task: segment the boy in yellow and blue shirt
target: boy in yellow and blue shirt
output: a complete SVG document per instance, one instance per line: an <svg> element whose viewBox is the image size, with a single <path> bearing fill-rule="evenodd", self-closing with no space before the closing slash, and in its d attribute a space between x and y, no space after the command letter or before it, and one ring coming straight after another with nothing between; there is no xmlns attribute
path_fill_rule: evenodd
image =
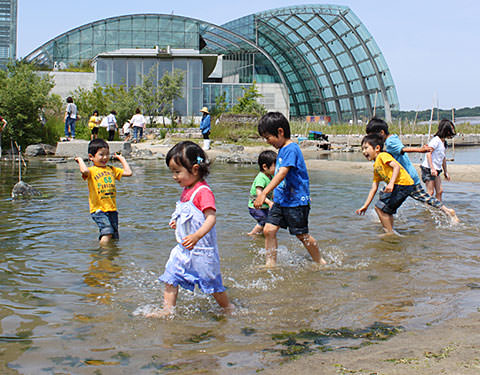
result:
<svg viewBox="0 0 480 375"><path fill-rule="evenodd" d="M375 209L383 227L384 231L388 234L394 234L393 225L394 220L393 216L401 205L413 191L414 187L414 181L407 171L389 154L383 151L384 142L382 137L377 134L371 134L364 137L361 144L364 156L369 160L374 162L374 176L371 189L364 204L360 209L356 210L357 214L361 215L365 214L377 191L380 182L384 180L387 184L380 194L379 200L375 205Z"/></svg>
<svg viewBox="0 0 480 375"><path fill-rule="evenodd" d="M125 158L121 155L115 154L115 158L119 160L123 168L118 168L106 164L110 159L109 144L102 139L98 138L91 141L88 146L89 159L95 164L91 167L87 167L82 158L76 157L75 159L79 165L82 174L82 178L88 182L89 196L89 204L91 216L99 228L100 233L99 235L100 245L104 246L113 238L118 240L118 215L116 203L116 190L115 181L120 180L122 176L127 177L132 176L132 172Z"/></svg>

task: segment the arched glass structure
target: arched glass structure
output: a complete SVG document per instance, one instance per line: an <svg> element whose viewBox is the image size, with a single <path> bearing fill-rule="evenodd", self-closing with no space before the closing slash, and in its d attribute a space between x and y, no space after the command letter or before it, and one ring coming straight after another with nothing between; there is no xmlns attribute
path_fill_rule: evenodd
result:
<svg viewBox="0 0 480 375"><path fill-rule="evenodd" d="M124 48L151 48L155 46L198 50L202 53L214 53L223 56L222 82L240 84L274 82L283 84L287 90L291 117L298 117L308 115L328 115L337 121L354 120L372 116L374 112L384 114L387 120L391 119L390 111L399 109L395 87L389 69L374 39L362 23L348 7L331 5L307 5L275 9L254 14L232 21L221 26L195 19L171 15L145 14L116 17L97 21L69 31L49 41L28 55L25 59L53 67L54 61L69 64L92 58L98 54Z"/></svg>

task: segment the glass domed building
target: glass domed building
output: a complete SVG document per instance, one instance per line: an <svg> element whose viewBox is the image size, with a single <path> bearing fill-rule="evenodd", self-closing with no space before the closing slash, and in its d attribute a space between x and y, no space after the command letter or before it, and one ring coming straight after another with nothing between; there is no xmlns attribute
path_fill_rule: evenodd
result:
<svg viewBox="0 0 480 375"><path fill-rule="evenodd" d="M204 105L211 107L215 102L215 98L224 93L231 106L242 93L242 88L255 82L263 96L263 104L270 110L280 109L291 117L318 116L329 116L336 122L354 121L372 116L374 112L391 120L391 111L400 109L394 83L384 58L373 37L350 8L336 5L307 5L281 8L257 13L218 26L201 20L172 15L156 14L135 14L99 20L68 31L47 42L29 54L25 59L48 68L67 66L86 60L95 61L95 78L101 84L125 84L129 86L140 84L143 78L154 66L159 77L166 71L181 69L185 72L184 87L185 98L174 104L180 115L191 115Z"/></svg>

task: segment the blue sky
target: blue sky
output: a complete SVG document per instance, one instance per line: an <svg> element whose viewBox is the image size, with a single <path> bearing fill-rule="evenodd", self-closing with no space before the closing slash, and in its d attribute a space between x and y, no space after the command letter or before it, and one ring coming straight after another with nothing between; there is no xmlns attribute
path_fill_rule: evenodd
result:
<svg viewBox="0 0 480 375"><path fill-rule="evenodd" d="M382 51L393 76L402 110L426 109L432 107L433 97L437 98L441 108L480 106L480 59L479 38L480 2L473 0L458 0L454 2L445 0L404 0L400 1L378 0L335 0L327 3L349 6L362 21L373 36ZM162 1L154 0L102 0L58 1L18 0L18 24L17 57L23 57L45 42L68 30L99 19L127 14L144 13L157 13L181 15L220 24L256 12L279 7L312 3L311 1L285 0L239 0L235 1L193 0Z"/></svg>

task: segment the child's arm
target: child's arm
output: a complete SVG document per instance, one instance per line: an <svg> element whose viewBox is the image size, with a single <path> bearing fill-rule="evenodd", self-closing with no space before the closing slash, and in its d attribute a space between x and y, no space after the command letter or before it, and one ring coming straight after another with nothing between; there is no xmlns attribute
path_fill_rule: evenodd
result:
<svg viewBox="0 0 480 375"><path fill-rule="evenodd" d="M437 170L434 168L432 158L432 152L430 152L426 154L427 161L430 168L430 172L432 176L437 176L438 174Z"/></svg>
<svg viewBox="0 0 480 375"><path fill-rule="evenodd" d="M87 166L82 158L77 156L74 160L79 164L80 171L82 174L82 178L87 179L90 173L90 172Z"/></svg>
<svg viewBox="0 0 480 375"><path fill-rule="evenodd" d="M432 152L433 150L433 148L427 145L424 145L420 147L403 147L402 149L402 153L406 153L404 152L411 153L413 152L418 153L423 153Z"/></svg>
<svg viewBox="0 0 480 375"><path fill-rule="evenodd" d="M390 161L386 163L386 164L393 168L392 175L392 176L389 182L384 189L384 193L385 192L389 193L392 192L397 178L398 177L400 172L400 168L401 168L399 163L393 160Z"/></svg>
<svg viewBox="0 0 480 375"><path fill-rule="evenodd" d="M356 214L361 215L365 214L365 213L373 199L378 189L379 183L378 181L374 181L372 184L372 185L366 200L364 204L361 208L356 210Z"/></svg>
<svg viewBox="0 0 480 375"><path fill-rule="evenodd" d="M258 209L259 208L260 208L265 201L266 200L266 196L276 188L283 180L288 173L291 167L280 167L278 171L275 175L271 181L263 190L260 195L258 195L254 202L254 207Z"/></svg>
<svg viewBox="0 0 480 375"><path fill-rule="evenodd" d="M449 181L451 180L449 175L447 171L447 165L446 158L444 158L442 164L443 172L444 170L444 175L446 180Z"/></svg>
<svg viewBox="0 0 480 375"><path fill-rule="evenodd" d="M198 241L208 233L212 229L216 222L216 211L212 208L208 208L204 210L205 220L199 229L194 233L185 237L182 241L182 245L189 250L192 250Z"/></svg>
<svg viewBox="0 0 480 375"><path fill-rule="evenodd" d="M256 193L257 197L263 192L264 188L259 186L257 186L256 189ZM272 202L269 198L265 198L265 203L271 208L273 205L273 200Z"/></svg>
<svg viewBox="0 0 480 375"><path fill-rule="evenodd" d="M115 158L119 160L124 170L122 176L127 177L132 176L133 173L129 165L126 160L122 155L116 154L115 153Z"/></svg>

